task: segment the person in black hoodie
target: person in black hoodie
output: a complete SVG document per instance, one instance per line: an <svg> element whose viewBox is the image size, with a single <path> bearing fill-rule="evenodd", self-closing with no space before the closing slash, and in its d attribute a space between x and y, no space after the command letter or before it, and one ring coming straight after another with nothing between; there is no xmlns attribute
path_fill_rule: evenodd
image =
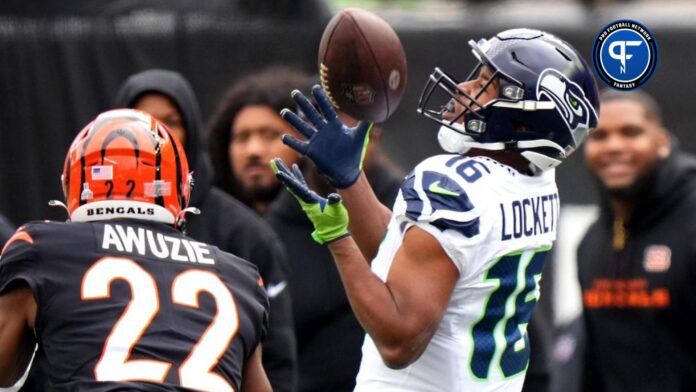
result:
<svg viewBox="0 0 696 392"><path fill-rule="evenodd" d="M210 122L209 144L220 187L238 197L262 215L281 236L287 250L290 267L289 284L292 294L299 369L298 392L347 392L353 390L361 356L361 347L365 333L357 321L351 309L329 250L315 243L309 235L312 225L295 200L289 193L282 190L268 164L271 158L281 155L290 162L298 162L314 189L328 189L328 182L320 175L309 161L301 160L295 152L281 142L280 138L283 133L294 133L294 129L279 116L280 109L294 105L289 93L294 89L307 90L313 79L300 71L287 67L273 66L241 79L231 86ZM379 150L379 129L371 133L371 142L365 160L365 171L381 202L390 207L393 203L404 175Z"/></svg>
<svg viewBox="0 0 696 392"><path fill-rule="evenodd" d="M150 113L165 123L183 143L193 172L194 180L190 205L201 209L201 214L187 216L186 233L196 240L215 245L226 251L248 260L256 265L267 289L270 301L269 332L262 344L262 361L274 391L294 391L297 377L296 341L293 331L290 290L286 288L287 265L282 243L271 228L250 209L212 184L212 165L201 141L201 120L198 102L189 83L178 73L165 70L149 70L132 75L122 86L115 99L114 106L136 108Z"/></svg>
<svg viewBox="0 0 696 392"><path fill-rule="evenodd" d="M696 382L696 299L693 291L696 284L696 157L672 148L670 137L662 124L659 107L651 97L642 92L607 92L602 95L599 125L585 143L585 157L587 165L598 181L603 197L599 218L588 230L578 249L578 268L583 300L586 346L582 379L584 390L596 392L643 391L692 391Z"/></svg>

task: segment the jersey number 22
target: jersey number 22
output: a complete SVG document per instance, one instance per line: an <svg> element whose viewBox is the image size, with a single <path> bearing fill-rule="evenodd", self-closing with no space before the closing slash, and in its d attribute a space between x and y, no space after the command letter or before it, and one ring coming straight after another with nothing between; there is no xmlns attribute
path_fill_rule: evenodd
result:
<svg viewBox="0 0 696 392"><path fill-rule="evenodd" d="M100 381L144 381L162 383L173 363L157 360L129 359L132 350L156 315L159 309L159 295L155 281L149 273L131 259L118 257L104 257L93 264L85 274L82 281L81 296L82 300L96 300L110 297L110 288L113 280L124 280L129 286L132 294L130 303L112 329L106 340L101 357L95 367L95 380ZM199 270L187 270L176 276L171 286L172 302L183 307L198 308L198 295L203 291L209 293L215 300L217 312L211 323L179 368L179 379L182 387L200 390L233 391L232 387L225 379L211 371L225 351L237 331L239 323L236 305L232 294L218 276L210 272Z"/></svg>

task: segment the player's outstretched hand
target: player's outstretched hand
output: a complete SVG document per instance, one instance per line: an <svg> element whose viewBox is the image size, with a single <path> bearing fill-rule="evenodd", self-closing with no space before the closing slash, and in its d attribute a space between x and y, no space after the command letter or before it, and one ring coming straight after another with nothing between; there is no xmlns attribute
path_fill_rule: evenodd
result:
<svg viewBox="0 0 696 392"><path fill-rule="evenodd" d="M373 123L359 122L355 127L351 128L342 123L323 89L318 84L312 88L312 94L320 110L317 110L307 98L298 90L292 91L292 97L309 121L304 121L297 114L286 108L281 111L281 116L306 138L306 141L301 141L287 134L282 137L283 142L303 155L307 156L314 162L318 169L328 177L333 186L340 189L344 189L356 182L362 169L362 164L369 139L369 133Z"/></svg>
<svg viewBox="0 0 696 392"><path fill-rule="evenodd" d="M274 158L270 163L272 169L278 179L299 202L303 210L313 224L315 229L311 234L313 239L320 244L328 243L349 235L348 226L348 214L342 202L341 196L336 193L331 193L325 199L309 188L301 172L296 164L292 164L292 172L280 158Z"/></svg>

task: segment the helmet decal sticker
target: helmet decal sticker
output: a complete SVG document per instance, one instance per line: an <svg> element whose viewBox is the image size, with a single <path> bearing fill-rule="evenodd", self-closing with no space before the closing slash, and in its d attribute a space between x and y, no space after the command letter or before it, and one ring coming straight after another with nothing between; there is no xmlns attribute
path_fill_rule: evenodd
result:
<svg viewBox="0 0 696 392"><path fill-rule="evenodd" d="M120 137L124 138L132 145L137 166L140 162L139 161L140 150L137 139L133 133L129 129L125 128L119 128L112 131L106 136L102 142L101 151L101 160L103 164L105 157L109 144L116 139Z"/></svg>
<svg viewBox="0 0 696 392"><path fill-rule="evenodd" d="M547 97L555 104L556 109L564 120L573 138L574 143L574 147L580 144L591 130L591 124L596 124L597 120L597 114L591 104L587 99L581 87L567 78L567 77L557 70L552 68L546 68L539 76L536 90L537 100L541 100L542 95Z"/></svg>

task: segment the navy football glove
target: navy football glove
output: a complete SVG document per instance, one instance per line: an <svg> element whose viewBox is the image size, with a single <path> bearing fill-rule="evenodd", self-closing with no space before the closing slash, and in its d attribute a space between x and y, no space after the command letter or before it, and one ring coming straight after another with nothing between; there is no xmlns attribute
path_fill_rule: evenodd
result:
<svg viewBox="0 0 696 392"><path fill-rule="evenodd" d="M309 188L301 172L296 164L292 164L292 173L280 158L274 158L270 163L272 169L278 179L298 201L315 228L311 235L317 243L322 244L331 242L349 235L348 226L348 213L342 203L341 197L336 193L329 194L325 199Z"/></svg>
<svg viewBox="0 0 696 392"><path fill-rule="evenodd" d="M301 134L306 137L308 141L301 141L287 134L282 137L283 142L301 154L309 157L315 164L320 171L328 177L331 184L337 188L344 189L356 182L362 169L362 164L369 139L369 133L372 127L372 123L359 122L356 127L350 128L342 123L324 91L319 85L315 85L312 90L312 94L318 104L319 112L302 93L297 90L293 91L292 97L305 115L310 123L305 122L299 116L288 109L283 109L280 114L289 123Z"/></svg>

